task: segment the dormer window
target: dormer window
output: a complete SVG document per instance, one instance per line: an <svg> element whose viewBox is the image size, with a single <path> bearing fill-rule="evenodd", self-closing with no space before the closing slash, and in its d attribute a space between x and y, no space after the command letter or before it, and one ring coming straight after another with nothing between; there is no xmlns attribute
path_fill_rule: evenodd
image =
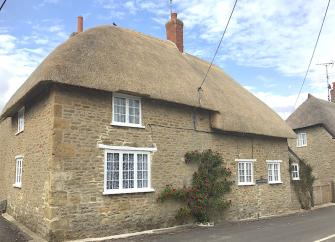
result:
<svg viewBox="0 0 335 242"><path fill-rule="evenodd" d="M297 135L297 147L302 147L307 146L307 136L306 132L299 132Z"/></svg>
<svg viewBox="0 0 335 242"><path fill-rule="evenodd" d="M112 125L124 126L137 127L143 127L142 125L141 114L141 100L140 98L128 95L115 93L113 96L113 110Z"/></svg>
<svg viewBox="0 0 335 242"><path fill-rule="evenodd" d="M22 108L18 111L18 116L17 121L18 125L17 134L23 132L24 128L24 115L25 109L24 107Z"/></svg>

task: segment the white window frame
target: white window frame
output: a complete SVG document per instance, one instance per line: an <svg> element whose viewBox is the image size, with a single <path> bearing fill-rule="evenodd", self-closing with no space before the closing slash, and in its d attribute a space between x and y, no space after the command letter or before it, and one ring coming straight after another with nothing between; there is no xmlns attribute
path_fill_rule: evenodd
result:
<svg viewBox="0 0 335 242"><path fill-rule="evenodd" d="M25 119L24 117L25 113L25 107L23 107L18 111L17 116L17 131L16 135L24 131L24 127ZM22 124L21 122L22 119Z"/></svg>
<svg viewBox="0 0 335 242"><path fill-rule="evenodd" d="M118 146L112 146L100 144L98 147L104 149L104 184L103 195L117 194L134 193L138 193L153 192L154 190L151 185L151 158L153 152L157 151L157 148L136 147ZM107 153L119 153L119 189L107 189ZM125 154L134 154L134 188L122 188L123 181L122 176L123 172L122 159L121 157ZM148 170L148 187L144 188L137 188L137 154L147 154Z"/></svg>
<svg viewBox="0 0 335 242"><path fill-rule="evenodd" d="M268 179L268 184L280 184L282 183L281 176L281 165L282 161L280 160L266 160L267 165ZM269 172L273 173L271 175L273 180L275 176L274 171L274 167L270 172L269 169L269 165L271 164L273 165L276 164L278 165L278 180L275 181L275 180L270 181L269 176L270 178L270 176Z"/></svg>
<svg viewBox="0 0 335 242"><path fill-rule="evenodd" d="M22 186L22 182L23 166L23 158L25 158L21 155L19 155L15 157L15 183L12 185L17 188L21 188Z"/></svg>
<svg viewBox="0 0 335 242"><path fill-rule="evenodd" d="M296 162L295 162L291 164L291 172L292 180L300 180L300 174L299 170L300 168L298 163ZM298 169L296 171L292 168L295 167ZM295 173L296 175L296 176L294 175Z"/></svg>
<svg viewBox="0 0 335 242"><path fill-rule="evenodd" d="M241 186L255 185L254 180L254 162L257 160L255 159L235 159L235 160L237 163L237 177L238 185ZM240 181L240 177L239 164L242 163L247 163L251 164L251 181L249 182L242 182ZM246 180L246 173L244 173L244 180Z"/></svg>
<svg viewBox="0 0 335 242"><path fill-rule="evenodd" d="M142 98L129 95L118 93L113 93L112 98L112 121L111 125L120 126L132 127L141 128L145 128L142 124L142 110L141 99ZM119 122L115 121L114 116L114 110L115 112L114 105L114 99L117 98L125 98L126 100L126 122ZM129 120L129 99L138 100L139 102L139 124L130 123Z"/></svg>
<svg viewBox="0 0 335 242"><path fill-rule="evenodd" d="M297 135L297 147L303 147L307 146L307 133L305 132L298 132Z"/></svg>

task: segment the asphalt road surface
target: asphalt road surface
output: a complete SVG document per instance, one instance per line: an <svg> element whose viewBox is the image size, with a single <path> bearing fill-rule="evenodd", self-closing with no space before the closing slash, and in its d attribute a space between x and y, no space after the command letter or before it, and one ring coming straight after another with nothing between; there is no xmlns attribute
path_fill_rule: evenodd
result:
<svg viewBox="0 0 335 242"><path fill-rule="evenodd" d="M138 236L126 239L112 240L114 242L171 242L185 241L192 242L248 242L335 242L335 206L323 208L304 213L302 213L269 219L250 222L230 223L216 225L210 228L204 228L198 227L194 228L182 229L170 233Z"/></svg>
<svg viewBox="0 0 335 242"><path fill-rule="evenodd" d="M1 213L0 216L0 242L25 242L29 240L27 235L26 235L22 232L14 225L10 223L1 216Z"/></svg>
<svg viewBox="0 0 335 242"><path fill-rule="evenodd" d="M112 242L175 242L183 241L194 242L267 242L335 242L335 206L324 208L308 212L281 217L250 222L231 223L219 224L209 228L198 227L179 229L172 232L159 234L138 236L126 239L114 240L109 240ZM0 242L24 242L28 241L28 237L16 227L12 224L8 223L5 219L0 216Z"/></svg>

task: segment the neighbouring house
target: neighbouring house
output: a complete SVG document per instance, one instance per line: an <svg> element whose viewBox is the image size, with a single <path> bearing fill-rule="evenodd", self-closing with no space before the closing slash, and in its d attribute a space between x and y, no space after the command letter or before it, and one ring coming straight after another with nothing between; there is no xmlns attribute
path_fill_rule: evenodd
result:
<svg viewBox="0 0 335 242"><path fill-rule="evenodd" d="M307 100L303 103L288 117L287 122L296 133L296 139L289 139L289 147L304 161L312 166L313 170L313 174L316 178L313 192L314 196L315 204L320 204L335 201L334 197L335 167L335 138L335 92L334 88L331 90L332 98L331 102L319 99L309 94ZM299 168L295 162L292 170L299 169ZM335 82L333 86L335 88Z"/></svg>
<svg viewBox="0 0 335 242"><path fill-rule="evenodd" d="M292 209L287 139L295 137L294 132L275 112L214 65L210 71L202 90L197 91L210 64L183 51L183 24L173 12L166 28L168 40L162 40L133 31L114 26L100 26L82 32L82 17L78 22L78 31L51 53L16 92L3 109L0 126L1 137L0 154L0 199L7 199L7 212L21 222L50 241L102 236L174 225L178 203L157 203L158 194L169 184L179 187L189 184L195 168L184 163L184 154L190 151L211 149L223 155L225 165L232 170L232 178L235 183L228 198L233 203L225 215L225 219L236 220L285 213Z"/></svg>

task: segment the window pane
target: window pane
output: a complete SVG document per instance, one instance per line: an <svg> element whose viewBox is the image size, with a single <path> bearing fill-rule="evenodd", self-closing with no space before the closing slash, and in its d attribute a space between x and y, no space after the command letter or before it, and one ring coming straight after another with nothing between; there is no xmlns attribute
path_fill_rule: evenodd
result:
<svg viewBox="0 0 335 242"><path fill-rule="evenodd" d="M17 119L18 127L18 132L23 131L24 129L24 109L21 109L18 113L18 121Z"/></svg>
<svg viewBox="0 0 335 242"><path fill-rule="evenodd" d="M148 169L147 171L148 163L148 159L147 154L138 154L137 157L137 184L138 188L141 188L148 187Z"/></svg>
<svg viewBox="0 0 335 242"><path fill-rule="evenodd" d="M123 154L123 188L127 189L130 188L134 188L134 154Z"/></svg>
<svg viewBox="0 0 335 242"><path fill-rule="evenodd" d="M106 189L119 189L119 154L117 153L107 153L107 166Z"/></svg>
<svg viewBox="0 0 335 242"><path fill-rule="evenodd" d="M114 117L114 121L119 122L125 123L126 121L126 99L124 98L114 97L114 108L113 112Z"/></svg>
<svg viewBox="0 0 335 242"><path fill-rule="evenodd" d="M139 111L140 101L138 100L133 99L129 99L129 123L137 124L141 123L139 121Z"/></svg>
<svg viewBox="0 0 335 242"><path fill-rule="evenodd" d="M279 164L275 164L273 165L274 169L274 181L279 181Z"/></svg>
<svg viewBox="0 0 335 242"><path fill-rule="evenodd" d="M271 182L273 181L273 164L268 164L268 181Z"/></svg>
<svg viewBox="0 0 335 242"><path fill-rule="evenodd" d="M245 162L240 162L239 161L238 166L239 182L243 183L244 182L250 182L252 181L251 172L251 163Z"/></svg>

